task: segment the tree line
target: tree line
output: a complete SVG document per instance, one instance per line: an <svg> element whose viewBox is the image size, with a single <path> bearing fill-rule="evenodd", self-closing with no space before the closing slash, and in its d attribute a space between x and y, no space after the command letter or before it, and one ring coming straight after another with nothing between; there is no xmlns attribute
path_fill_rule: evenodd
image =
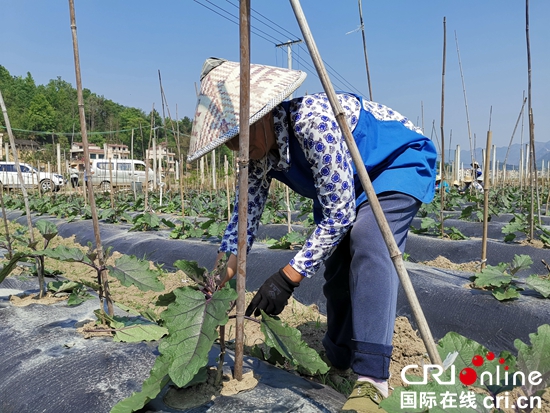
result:
<svg viewBox="0 0 550 413"><path fill-rule="evenodd" d="M12 76L4 66L0 65L0 90L3 95L11 125L16 139L29 139L37 142L42 148L40 158L50 158L53 154L55 144L59 143L62 149L68 152L72 142L81 142L80 125L78 110L77 91L71 84L58 77L49 81L47 85L37 85L29 71L26 76ZM193 121L187 117L177 120L164 119L156 110L146 113L140 109L121 105L103 96L99 96L88 89L83 89L83 96L89 142L102 147L104 143L111 144L125 144L130 148L133 129L134 137L134 158L144 158L151 134L151 125L155 126L154 135L159 143L167 141L170 151L179 154L177 143L179 139L181 155L185 159L189 145L189 137ZM5 132L5 124L3 116L0 120L0 132Z"/></svg>

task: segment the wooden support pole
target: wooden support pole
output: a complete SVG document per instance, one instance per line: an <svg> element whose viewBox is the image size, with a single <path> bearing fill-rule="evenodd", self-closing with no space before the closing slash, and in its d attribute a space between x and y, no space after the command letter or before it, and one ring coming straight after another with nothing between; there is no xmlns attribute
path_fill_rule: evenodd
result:
<svg viewBox="0 0 550 413"><path fill-rule="evenodd" d="M290 0L294 12L322 84L347 144L354 163L357 168L357 173L364 189L385 242L410 305L421 335L432 363L442 365L442 362L411 282L403 262L402 255L396 243L383 212L359 152L347 123L342 109L337 98L321 58L302 9L299 0Z"/></svg>
<svg viewBox="0 0 550 413"><path fill-rule="evenodd" d="M236 330L235 334L236 340L234 377L237 381L242 381L242 369L244 349L244 325L246 272L248 191L249 151L250 89L250 0L240 0L240 20L239 24L240 32L240 95L239 118L239 181L238 208L238 235L237 258L237 288L238 296L236 306Z"/></svg>

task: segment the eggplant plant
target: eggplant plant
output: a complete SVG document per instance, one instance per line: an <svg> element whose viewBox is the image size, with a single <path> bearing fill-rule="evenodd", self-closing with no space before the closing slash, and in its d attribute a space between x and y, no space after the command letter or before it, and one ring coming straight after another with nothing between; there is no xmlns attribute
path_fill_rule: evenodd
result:
<svg viewBox="0 0 550 413"><path fill-rule="evenodd" d="M220 288L221 274L225 273L225 264L221 264L211 272L198 266L194 261L177 260L174 264L195 281L197 285L180 287L167 294L159 297L157 304L168 307L160 314L163 326L169 332L161 341L158 348L160 354L156 359L149 376L144 382L140 391L121 401L112 408L111 413L133 412L142 409L148 401L154 399L169 382L180 388L206 381L206 370L210 352L215 342L219 338L220 347L217 380L221 384L221 375L225 351L225 339L224 328L229 319L229 313L235 304L238 295L231 282ZM259 320L247 317L247 319L260 323L265 336L266 352L284 357L290 365L311 375L327 373L329 369L317 353L301 340L301 334L298 330L283 324L278 317L269 317L264 312Z"/></svg>
<svg viewBox="0 0 550 413"><path fill-rule="evenodd" d="M518 351L517 357L506 351L501 352L498 356L480 344L454 332L449 332L438 342L438 351L444 362L443 370L438 377L437 371L430 375L430 370L424 366L423 372L431 378L403 374L409 385L395 388L389 398L382 401L379 406L389 412L454 412L458 413L469 412L490 413L498 411L505 407L513 407L515 412L529 413L536 407L540 408L543 403L541 396L550 383L550 326L546 324L539 327L536 333L529 334L531 346L516 338L514 345ZM522 403L514 403L511 396L513 388L521 391Z"/></svg>
<svg viewBox="0 0 550 413"><path fill-rule="evenodd" d="M43 237L43 250L37 249L39 241L31 242L26 235L27 231L22 228L16 231L11 236L14 242L10 242L9 245L0 239L0 247L6 248L10 253L10 259L0 270L0 283L16 268L18 262L33 259L35 262L35 267L39 283L39 296L41 299L45 290L44 269L44 251L48 246L50 242L58 233L56 225L46 220L37 220L35 226Z"/></svg>
<svg viewBox="0 0 550 413"><path fill-rule="evenodd" d="M480 272L475 274L472 278L474 287L490 291L495 298L500 301L515 299L519 297L524 285L534 290L546 298L550 297L550 273L546 276L531 275L522 282L515 275L521 270L528 269L533 263L532 259L527 255L515 255L511 263L500 263L496 266L489 265Z"/></svg>

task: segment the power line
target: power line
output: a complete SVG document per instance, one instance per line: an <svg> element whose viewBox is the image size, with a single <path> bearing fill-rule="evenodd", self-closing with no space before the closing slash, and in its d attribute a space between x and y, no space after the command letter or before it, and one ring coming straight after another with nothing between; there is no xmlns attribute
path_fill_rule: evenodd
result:
<svg viewBox="0 0 550 413"><path fill-rule="evenodd" d="M361 92L348 81L337 71L324 60L323 61L328 68L328 72L333 76L333 81L337 89L350 91L362 95L366 96ZM264 25L278 34L285 37L297 38L299 37L279 25L262 14L251 8L251 12L255 15L258 15L272 24L270 25L257 19L259 23ZM234 15L229 11L219 6L214 4L209 0L202 0L209 3L226 14L224 15L197 0L193 0L197 3L219 15L229 21L237 25L239 20L238 16ZM275 44L285 42L278 39L255 26L251 25L251 32L269 42L274 42ZM319 79L315 68L313 65L301 58L297 57L296 60L300 63L310 68L312 74ZM256 30L270 37L273 41L255 32ZM229 0L225 0L231 5L238 9L239 7ZM305 51L309 57L309 51L303 48L300 44L298 47ZM277 27L286 32L286 35L279 30L275 29L272 25ZM228 18L226 15L231 16L233 19ZM343 84L346 87L339 87ZM334 80L338 78L338 82Z"/></svg>

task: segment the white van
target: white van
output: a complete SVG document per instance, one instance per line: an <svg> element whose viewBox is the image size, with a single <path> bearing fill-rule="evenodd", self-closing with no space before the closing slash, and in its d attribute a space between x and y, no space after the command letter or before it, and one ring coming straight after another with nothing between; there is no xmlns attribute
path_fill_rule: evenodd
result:
<svg viewBox="0 0 550 413"><path fill-rule="evenodd" d="M143 185L146 181L145 173L146 167L146 163L140 160L122 159L114 159L110 160L102 159L93 159L91 164L92 180L92 185L99 185L102 190L107 191L112 187L130 186L134 182L139 182ZM152 188L154 180L154 173L152 169L148 167L148 176L149 188ZM161 180L157 177L157 182Z"/></svg>
<svg viewBox="0 0 550 413"><path fill-rule="evenodd" d="M26 163L19 163L24 185L27 188L39 187L42 192L54 191L58 191L65 183L63 176L57 174L38 171L37 169ZM5 188L20 188L21 186L15 162L0 161L0 181Z"/></svg>

